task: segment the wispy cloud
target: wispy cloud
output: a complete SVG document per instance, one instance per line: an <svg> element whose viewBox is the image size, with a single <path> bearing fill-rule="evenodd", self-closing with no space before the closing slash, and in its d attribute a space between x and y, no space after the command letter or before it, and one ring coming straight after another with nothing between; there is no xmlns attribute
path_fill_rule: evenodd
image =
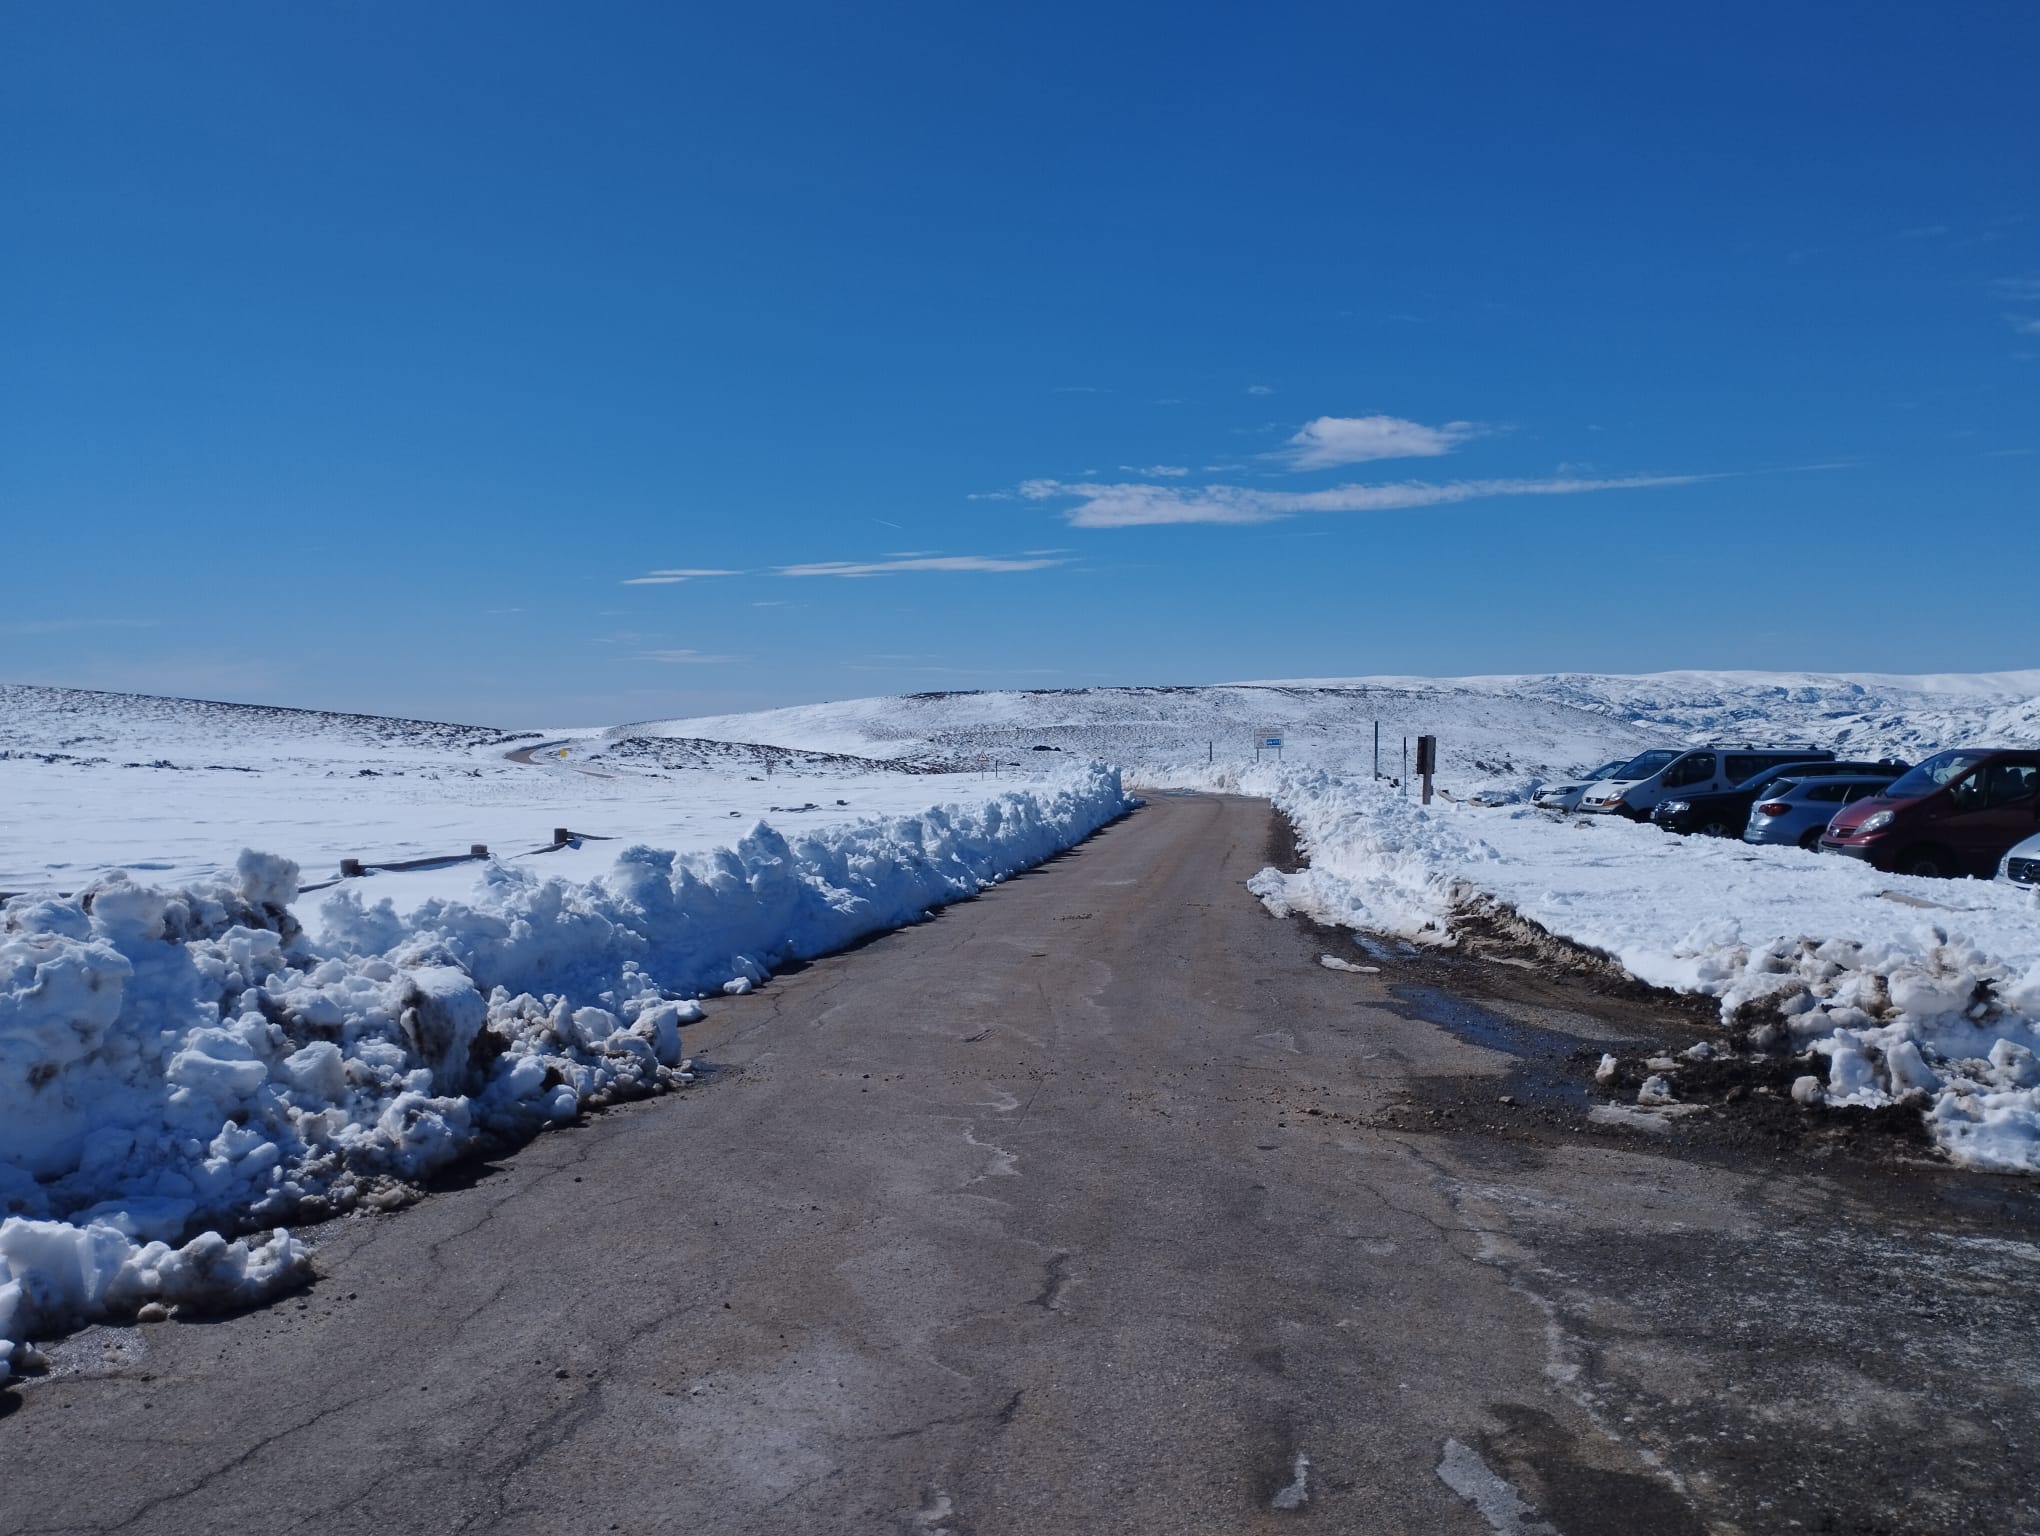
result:
<svg viewBox="0 0 2040 1536"><path fill-rule="evenodd" d="M816 576L863 577L900 572L1021 572L1038 570L1066 563L1062 559L1041 557L1015 558L962 555L958 556L922 556L863 562L821 562L780 567L780 575L799 577Z"/></svg>
<svg viewBox="0 0 2040 1536"><path fill-rule="evenodd" d="M1158 464L1148 466L1118 465L1121 472L1160 478L1180 478L1189 475L1188 466L1180 466Z"/></svg>
<svg viewBox="0 0 2040 1536"><path fill-rule="evenodd" d="M1385 459L1441 456L1486 430L1476 423L1455 420L1435 427L1383 414L1353 418L1323 417L1307 422L1276 455L1297 470L1321 469Z"/></svg>
<svg viewBox="0 0 2040 1536"><path fill-rule="evenodd" d="M1561 477L1467 480L1439 483L1410 481L1373 485L1348 485L1310 492L1285 492L1226 485L1180 488L1143 484L1070 484L1049 480L1026 481L1020 492L1031 500L1070 499L1077 503L1062 514L1071 526L1095 528L1183 524L1259 524L1306 513L1395 511L1496 497L1569 495L1611 490L1663 488L1696 484L1718 477L1707 475L1661 475L1608 478Z"/></svg>
<svg viewBox="0 0 2040 1536"><path fill-rule="evenodd" d="M690 649L657 649L634 653L628 659L666 664L685 665L697 665L729 663L740 659L732 655L707 653Z"/></svg>
<svg viewBox="0 0 2040 1536"><path fill-rule="evenodd" d="M2040 317L2006 314L2005 319L2015 333L2021 335L2040 336Z"/></svg>
<svg viewBox="0 0 2040 1536"><path fill-rule="evenodd" d="M1270 386L1256 383L1247 387L1246 394L1253 396L1269 396L1274 394L1275 390Z"/></svg>
<svg viewBox="0 0 2040 1536"><path fill-rule="evenodd" d="M1995 280L1991 286L1995 294L2002 300L2019 303L2040 303L2040 277L2018 277Z"/></svg>
<svg viewBox="0 0 2040 1536"><path fill-rule="evenodd" d="M742 575L746 572L735 570L698 568L668 568L650 571L638 577L625 579L621 584L628 585L650 585L673 584L695 579Z"/></svg>

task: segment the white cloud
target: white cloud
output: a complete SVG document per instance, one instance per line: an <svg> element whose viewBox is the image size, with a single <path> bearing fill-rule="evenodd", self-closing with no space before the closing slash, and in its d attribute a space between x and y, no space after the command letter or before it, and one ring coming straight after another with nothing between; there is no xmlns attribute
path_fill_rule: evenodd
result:
<svg viewBox="0 0 2040 1536"><path fill-rule="evenodd" d="M1152 477L1171 478L1180 478L1189 475L1189 467L1157 464L1148 466L1119 465L1120 470L1124 472Z"/></svg>
<svg viewBox="0 0 2040 1536"><path fill-rule="evenodd" d="M2005 318L2016 334L2036 336L2040 336L2040 318L2007 314Z"/></svg>
<svg viewBox="0 0 2040 1536"><path fill-rule="evenodd" d="M629 659L670 664L715 664L726 663L739 659L731 655L706 653L690 649L656 649L633 654Z"/></svg>
<svg viewBox="0 0 2040 1536"><path fill-rule="evenodd" d="M1094 528L1190 523L1215 524L1257 524L1313 512L1381 512L1451 504L1490 497L1568 495L1607 490L1661 488L1695 484L1716 477L1701 475L1588 478L1566 477L1471 480L1437 483L1411 481L1374 485L1346 485L1313 492L1287 492L1221 485L1181 489L1142 484L1068 484L1051 480L1026 481L1020 491L1031 500L1071 498L1078 503L1063 514L1071 526Z"/></svg>
<svg viewBox="0 0 2040 1536"><path fill-rule="evenodd" d="M1384 415L1351 418L1321 417L1308 423L1290 438L1279 455L1294 469L1309 470L1393 458L1442 456L1484 429L1472 422L1458 421L1435 427Z"/></svg>
<svg viewBox="0 0 2040 1536"><path fill-rule="evenodd" d="M821 562L780 567L780 575L792 576L864 577L895 572L918 571L953 572L1026 572L1063 564L1064 560L1052 558L1011 558L967 556L927 556L887 559L869 562Z"/></svg>
<svg viewBox="0 0 2040 1536"><path fill-rule="evenodd" d="M1272 387L1261 384L1254 384L1247 387L1246 393L1252 396L1268 396L1276 393Z"/></svg>
<svg viewBox="0 0 2040 1536"><path fill-rule="evenodd" d="M625 579L621 584L628 585L647 585L674 584L693 579L742 575L744 572L736 570L697 568L668 568L654 570L638 577Z"/></svg>

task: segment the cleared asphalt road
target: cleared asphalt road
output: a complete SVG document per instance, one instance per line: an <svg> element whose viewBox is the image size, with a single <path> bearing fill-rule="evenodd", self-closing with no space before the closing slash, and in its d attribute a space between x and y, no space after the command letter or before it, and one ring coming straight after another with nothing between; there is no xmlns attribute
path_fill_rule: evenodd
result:
<svg viewBox="0 0 2040 1536"><path fill-rule="evenodd" d="M1276 837L1263 803L1162 796L1067 857L923 923L719 1005L688 1043L719 1070L688 1093L591 1118L397 1214L338 1221L318 1232L320 1280L308 1295L230 1320L89 1331L61 1347L53 1376L0 1395L0 1531L1016 1532L1242 1532L1295 1524L1366 1533L2034 1529L2035 1225L2028 1192L1974 1179L1690 1153L1592 1127L1562 1086L1547 1105L1510 1053L1471 1042L1451 998L1413 986L1391 958L1376 975L1322 967L1331 938L1268 916L1243 888ZM1515 997L1469 1014L1562 1039L1621 1033L1620 1022Z"/></svg>

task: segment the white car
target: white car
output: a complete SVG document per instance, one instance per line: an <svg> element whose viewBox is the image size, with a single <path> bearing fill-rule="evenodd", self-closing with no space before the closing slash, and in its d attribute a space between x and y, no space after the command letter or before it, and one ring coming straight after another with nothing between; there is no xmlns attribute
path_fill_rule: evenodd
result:
<svg viewBox="0 0 2040 1536"><path fill-rule="evenodd" d="M2000 881L2030 888L2040 888L2040 832L2010 848L2000 861L1996 878Z"/></svg>
<svg viewBox="0 0 2040 1536"><path fill-rule="evenodd" d="M1597 767L1580 780L1547 784L1541 787L1533 798L1533 803L1539 808L1556 811L1572 811L1577 807L1582 797L1595 783L1609 778L1627 763L1629 759L1620 759Z"/></svg>

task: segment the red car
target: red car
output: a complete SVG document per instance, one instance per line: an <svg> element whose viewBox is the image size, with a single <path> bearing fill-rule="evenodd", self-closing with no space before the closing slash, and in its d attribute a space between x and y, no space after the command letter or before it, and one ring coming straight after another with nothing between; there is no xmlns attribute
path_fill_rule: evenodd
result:
<svg viewBox="0 0 2040 1536"><path fill-rule="evenodd" d="M1882 871L1927 876L1977 875L1988 878L2007 849L2040 830L2040 750L1950 749L1926 760L1875 795L1854 802L1836 813L1820 840L1821 850L1864 859Z"/></svg>

